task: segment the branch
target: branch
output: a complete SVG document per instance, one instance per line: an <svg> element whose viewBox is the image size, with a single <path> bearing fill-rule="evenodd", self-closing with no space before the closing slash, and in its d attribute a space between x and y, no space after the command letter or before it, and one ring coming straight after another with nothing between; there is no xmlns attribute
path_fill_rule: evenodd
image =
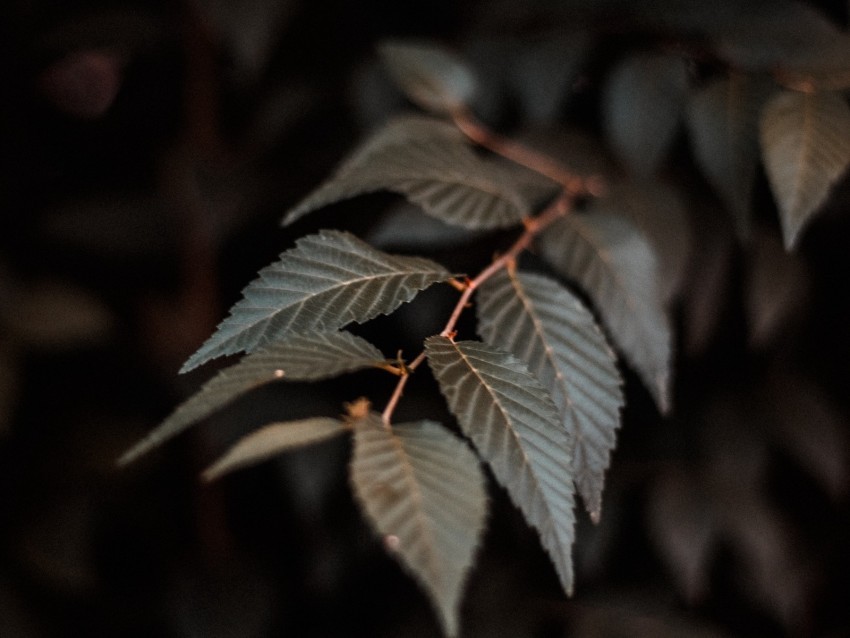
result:
<svg viewBox="0 0 850 638"><path fill-rule="evenodd" d="M561 185L568 194L574 197L587 195L600 196L604 187L602 180L597 177L582 178L553 158L503 136L493 131L478 119L466 107L459 107L451 113L452 120L459 130L475 143L505 158L545 176Z"/></svg>
<svg viewBox="0 0 850 638"><path fill-rule="evenodd" d="M455 327L464 310L469 306L469 300L477 288L502 269L514 264L518 256L529 247L536 236L555 221L569 213L572 207L574 195L565 190L538 216L526 219L524 232L507 251L496 259L473 279L467 282L462 293L445 326L440 334L452 338L454 334ZM407 366L399 381L382 414L382 422L389 429L392 415L401 397L409 377L426 359L424 350Z"/></svg>

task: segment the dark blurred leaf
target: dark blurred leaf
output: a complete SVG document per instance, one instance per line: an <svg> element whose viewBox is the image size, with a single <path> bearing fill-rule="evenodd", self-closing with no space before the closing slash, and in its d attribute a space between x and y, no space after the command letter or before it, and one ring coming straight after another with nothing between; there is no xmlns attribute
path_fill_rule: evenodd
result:
<svg viewBox="0 0 850 638"><path fill-rule="evenodd" d="M39 78L39 83L42 93L56 108L70 115L83 119L97 119L106 113L115 99L122 84L125 61L117 52L106 50L80 50L68 54L43 71Z"/></svg>
<svg viewBox="0 0 850 638"><path fill-rule="evenodd" d="M809 295L809 273L805 262L800 258L785 251L779 238L764 231L758 231L749 246L744 305L747 317L750 344L757 348L763 348L770 345L796 321L801 319L805 312Z"/></svg>
<svg viewBox="0 0 850 638"><path fill-rule="evenodd" d="M616 154L627 167L640 177L647 177L655 173L663 162L676 134L688 87L688 74L684 61L678 57L650 54L638 54L625 59L613 69L605 87L602 108L603 123L607 138Z"/></svg>
<svg viewBox="0 0 850 638"><path fill-rule="evenodd" d="M775 432L780 445L808 472L835 501L839 501L846 496L850 487L850 434L847 427L847 417L839 405L812 381L792 372L779 370L770 375L762 392L762 399L776 427Z"/></svg>
<svg viewBox="0 0 850 638"><path fill-rule="evenodd" d="M805 628L809 591L811 587L811 572L787 524L778 513L768 508L763 497L754 493L740 491L723 496L724 532L729 536L741 565L739 576L742 585L753 600L783 624L789 634L794 635Z"/></svg>
<svg viewBox="0 0 850 638"><path fill-rule="evenodd" d="M624 216L636 225L650 243L658 259L658 285L663 299L668 305L681 293L684 278L687 272L694 242L689 217L682 200L674 187L665 183L647 180L641 182L625 180L611 180L606 186L606 193L592 201L588 207L588 211Z"/></svg>
<svg viewBox="0 0 850 638"><path fill-rule="evenodd" d="M16 290L13 307L0 309L0 316L8 329L16 339L32 347L47 349L69 349L102 344L111 338L116 320L111 309L99 298L90 292L71 283L60 281L41 281Z"/></svg>
<svg viewBox="0 0 850 638"><path fill-rule="evenodd" d="M761 107L768 95L769 86L763 78L733 73L728 76L716 79L692 95L687 110L687 122L695 157L706 178L719 195L734 217L740 237L747 238L750 229L751 202L756 170L759 158L758 135L758 118Z"/></svg>
<svg viewBox="0 0 850 638"><path fill-rule="evenodd" d="M390 41L382 44L379 49L382 60L393 79L409 98L424 109L438 113L448 113L469 103L476 90L476 80L470 67L457 56L438 44L431 42L399 41Z"/></svg>
<svg viewBox="0 0 850 638"><path fill-rule="evenodd" d="M705 353L722 323L725 313L729 307L735 250L735 243L731 230L720 225L721 210L700 210L695 222L694 236L699 240L693 242L694 248L691 263L682 286L683 294L682 310L683 318L683 341L685 352L693 357Z"/></svg>
<svg viewBox="0 0 850 638"><path fill-rule="evenodd" d="M241 0L237 2L226 0L200 0L195 3L211 31L216 35L232 58L241 75L233 79L243 82L245 76L252 80L258 78L266 67L274 51L274 47L279 44L289 20L298 8L298 3L293 0Z"/></svg>
<svg viewBox="0 0 850 638"><path fill-rule="evenodd" d="M519 101L524 120L530 122L546 122L556 119L574 87L591 44L591 36L586 32L579 31L571 33L560 32L542 35L533 40L507 43L508 55L502 62L508 65L508 86Z"/></svg>
<svg viewBox="0 0 850 638"><path fill-rule="evenodd" d="M796 247L801 232L827 199L832 188L843 175L850 164L850 108L842 96L831 93L804 94L785 91L772 98L764 108L761 118L761 145L764 164L780 213L786 248L790 250Z"/></svg>
<svg viewBox="0 0 850 638"><path fill-rule="evenodd" d="M672 337L670 324L659 290L659 278L656 257L647 241L633 223L624 217L605 211L571 214L552 225L538 240L542 255L558 274L577 282L592 300L615 343L651 393L662 414L670 409L671 359Z"/></svg>
<svg viewBox="0 0 850 638"><path fill-rule="evenodd" d="M718 526L711 508L694 477L675 472L669 472L661 475L651 489L647 511L649 531L657 549L686 601L691 604L699 603L708 593L713 548L718 539Z"/></svg>

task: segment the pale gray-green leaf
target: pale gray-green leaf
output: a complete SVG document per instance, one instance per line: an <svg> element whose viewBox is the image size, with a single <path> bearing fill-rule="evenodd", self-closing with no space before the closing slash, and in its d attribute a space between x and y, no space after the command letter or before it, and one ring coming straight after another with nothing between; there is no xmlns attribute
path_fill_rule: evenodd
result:
<svg viewBox="0 0 850 638"><path fill-rule="evenodd" d="M555 223L541 235L538 242L544 257L559 274L577 282L591 298L615 343L644 382L662 412L666 413L670 406L669 389L671 373L671 328L658 286L659 276L654 253L644 237L631 222L610 212L598 211L592 213L571 215Z"/></svg>
<svg viewBox="0 0 850 638"><path fill-rule="evenodd" d="M470 229L492 229L517 225L544 200L555 192L554 184L535 176L527 169L479 157L470 148L466 139L454 126L435 119L419 116L408 116L395 119L371 137L340 166L335 175L318 187L284 217L284 224L290 224L308 213L339 201L378 191L391 191L402 195L419 206L428 214L446 223Z"/></svg>
<svg viewBox="0 0 850 638"><path fill-rule="evenodd" d="M410 100L424 109L438 113L449 113L469 103L476 90L476 80L472 71L458 56L438 44L430 42L398 41L390 41L379 46L379 54L391 77Z"/></svg>
<svg viewBox="0 0 850 638"><path fill-rule="evenodd" d="M251 352L271 342L293 334L319 330L332 330L354 322L360 323L394 310L400 305L413 299L417 293L435 283L451 279L451 274L438 264L424 258L395 256L380 252L349 233L325 230L298 240L296 247L281 254L279 261L261 270L258 278L243 291L243 299L233 306L228 317L219 325L216 332L184 365L181 371L185 372L214 358L243 351Z"/></svg>
<svg viewBox="0 0 850 638"><path fill-rule="evenodd" d="M371 414L354 422L354 449L350 476L354 493L368 519L387 547L422 586L434 605L446 634L455 637L458 629L458 614L463 587L484 527L487 507L484 475L478 460L465 443L439 424L427 421L394 425L391 430L384 428L380 416Z"/></svg>
<svg viewBox="0 0 850 638"><path fill-rule="evenodd" d="M688 76L685 64L681 58L654 54L639 54L625 59L613 71L608 80L603 99L603 124L608 139L616 155L637 175L645 177L655 173L664 159L676 133L688 86Z"/></svg>
<svg viewBox="0 0 850 638"><path fill-rule="evenodd" d="M318 417L308 419L270 424L243 437L218 460L203 473L204 480L212 481L238 469L254 465L287 451L300 447L321 442L347 432L349 428L341 421L333 418Z"/></svg>
<svg viewBox="0 0 850 638"><path fill-rule="evenodd" d="M845 172L850 162L850 108L842 96L831 93L799 93L787 91L777 95L768 102L762 113L760 126L762 154L768 178L779 209L786 248L790 250L795 247L802 231L820 207L825 203L832 188Z"/></svg>
<svg viewBox="0 0 850 638"><path fill-rule="evenodd" d="M760 110L768 94L768 87L762 79L742 74L733 73L728 76L716 79L692 95L688 104L686 120L695 157L709 184L713 187L733 216L739 235L744 238L748 237L751 219L751 198L759 156L758 139L758 119Z"/></svg>
<svg viewBox="0 0 850 638"><path fill-rule="evenodd" d="M576 485L592 518L599 520L605 474L609 464L611 450L616 446L616 431L620 424L620 410L623 404L622 381L616 367L615 358L593 316L576 297L557 282L545 276L511 271L498 274L487 280L478 293L478 331L486 342L517 356L549 391L559 411L566 430L575 442L573 466Z"/></svg>
<svg viewBox="0 0 850 638"><path fill-rule="evenodd" d="M173 413L136 445L121 457L119 464L129 463L250 391L273 382L284 380L297 381L315 381L374 366L384 362L383 354L366 340L345 331L333 331L293 335L268 347L244 357L236 364L224 369L203 385L199 391L175 409Z"/></svg>
<svg viewBox="0 0 850 638"><path fill-rule="evenodd" d="M549 394L518 358L481 342L471 341L454 342L442 335L426 339L425 346L429 364L451 409L462 429L491 467L497 480L504 486L529 523L537 529L543 547L549 555L565 591L571 595L573 584L573 568L571 550L574 539L574 501L571 442L559 419L556 408Z"/></svg>

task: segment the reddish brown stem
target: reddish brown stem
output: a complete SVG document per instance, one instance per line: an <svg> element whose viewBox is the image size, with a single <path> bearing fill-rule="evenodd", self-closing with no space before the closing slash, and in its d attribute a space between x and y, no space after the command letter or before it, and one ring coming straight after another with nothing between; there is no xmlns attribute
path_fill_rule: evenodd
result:
<svg viewBox="0 0 850 638"><path fill-rule="evenodd" d="M600 180L595 178L585 179L578 176L553 158L503 136L493 131L480 121L466 108L459 108L451 113L453 122L464 135L480 146L543 175L562 185L568 194L575 196L590 194L597 195L601 185Z"/></svg>
<svg viewBox="0 0 850 638"><path fill-rule="evenodd" d="M565 191L538 216L526 219L524 232L505 253L499 256L466 285L447 322L440 335L453 338L456 324L469 304L470 299L475 290L500 270L513 264L522 251L527 249L536 236L553 222L567 214L571 209L573 196ZM421 352L407 367L406 373L402 375L382 414L382 420L386 428L390 427L392 415L402 395L410 375L426 360L425 352Z"/></svg>

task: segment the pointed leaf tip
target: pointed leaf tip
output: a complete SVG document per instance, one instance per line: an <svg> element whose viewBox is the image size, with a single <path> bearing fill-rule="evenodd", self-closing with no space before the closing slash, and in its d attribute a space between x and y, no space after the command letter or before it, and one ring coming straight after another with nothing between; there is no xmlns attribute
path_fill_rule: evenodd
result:
<svg viewBox="0 0 850 638"><path fill-rule="evenodd" d="M390 430L384 427L379 415L371 413L354 422L354 448L350 475L353 491L367 518L388 549L412 575L428 595L448 636L457 636L459 607L463 588L485 525L487 502L484 476L479 461L463 441L437 423L426 421L396 425Z"/></svg>
<svg viewBox="0 0 850 638"><path fill-rule="evenodd" d="M217 330L185 364L180 372L186 372L214 358L244 351L251 352L273 341L298 333L336 329L353 322L360 323L394 310L403 303L411 301L417 293L435 283L448 280L452 275L440 265L424 258L396 256L378 251L350 233L326 230L301 238L294 248L281 254L279 261L261 270L258 277L243 292L243 299L233 306L228 317L219 325Z"/></svg>
<svg viewBox="0 0 850 638"><path fill-rule="evenodd" d="M238 469L244 468L264 461L284 452L308 445L315 444L345 433L348 429L342 421L330 418L313 418L302 420L270 424L242 438L217 461L202 473L202 479L206 482L211 482Z"/></svg>
<svg viewBox="0 0 850 638"><path fill-rule="evenodd" d="M830 93L798 93L784 90L771 99L763 109L760 124L760 140L766 172L779 209L786 249L794 249L803 230L826 201L832 188L845 173L850 162L850 109L842 95Z"/></svg>
<svg viewBox="0 0 850 638"><path fill-rule="evenodd" d="M518 356L552 396L559 413L563 429L575 443L573 463L576 485L591 516L599 518L605 475L610 461L610 453L616 445L616 432L620 424L620 413L623 403L622 384L615 357L594 318L578 298L556 281L538 274L511 271L500 273L488 280L479 291L477 310L479 332L486 342Z"/></svg>
<svg viewBox="0 0 850 638"><path fill-rule="evenodd" d="M543 547L550 556L563 588L568 595L572 593L573 581L572 549L575 525L571 449L571 443L559 420L556 407L544 388L518 359L485 343L472 341L455 342L443 336L433 336L426 340L425 347L429 365L451 410L461 427L493 470L495 477L506 489L531 526L537 530Z"/></svg>
<svg viewBox="0 0 850 638"><path fill-rule="evenodd" d="M119 459L119 465L126 465L252 390L277 381L313 381L328 378L374 366L383 359L382 353L366 340L345 331L321 332L293 336L245 357L236 364L222 370L203 385L199 391L177 407L171 415Z"/></svg>

